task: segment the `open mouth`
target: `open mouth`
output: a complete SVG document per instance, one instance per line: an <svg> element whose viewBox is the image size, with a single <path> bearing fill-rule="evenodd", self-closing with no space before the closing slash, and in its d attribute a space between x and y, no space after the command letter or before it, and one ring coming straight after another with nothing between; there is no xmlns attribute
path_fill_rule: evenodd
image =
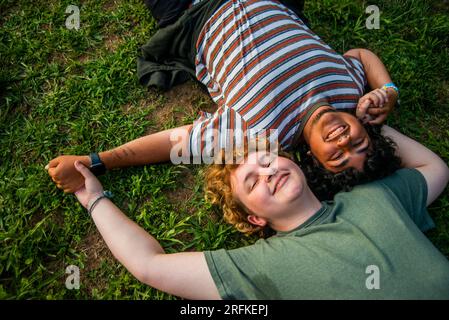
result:
<svg viewBox="0 0 449 320"><path fill-rule="evenodd" d="M326 136L325 140L328 141L334 140L335 139L339 137L339 136L347 131L349 127L346 125L337 125L331 128Z"/></svg>
<svg viewBox="0 0 449 320"><path fill-rule="evenodd" d="M288 178L289 174L290 173L285 173L281 175L280 175L276 182L274 187L273 194L274 194L284 185Z"/></svg>

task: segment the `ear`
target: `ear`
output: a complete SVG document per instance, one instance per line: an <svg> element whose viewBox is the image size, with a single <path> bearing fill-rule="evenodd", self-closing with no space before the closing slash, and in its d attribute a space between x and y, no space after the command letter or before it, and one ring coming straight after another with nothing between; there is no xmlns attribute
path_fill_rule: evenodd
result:
<svg viewBox="0 0 449 320"><path fill-rule="evenodd" d="M248 214L247 219L251 224L256 225L262 227L266 226L267 222L268 221L264 218L255 216L256 215L249 215Z"/></svg>

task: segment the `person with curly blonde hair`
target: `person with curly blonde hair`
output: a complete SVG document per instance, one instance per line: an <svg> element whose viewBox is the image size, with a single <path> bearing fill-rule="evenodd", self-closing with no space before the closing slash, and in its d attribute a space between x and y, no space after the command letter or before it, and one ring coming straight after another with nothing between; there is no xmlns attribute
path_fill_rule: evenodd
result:
<svg viewBox="0 0 449 320"><path fill-rule="evenodd" d="M444 189L449 179L449 168L438 156L423 146L386 126L385 133L395 141L406 168L397 171L389 177L354 187L351 191L338 193L332 201L319 201L308 186L305 176L299 166L289 158L264 151L248 152L237 165L215 165L207 172L209 198L222 206L227 220L243 232L251 233L268 226L276 232L274 236L258 240L255 244L231 250L222 249L202 252L184 252L167 254L156 239L130 219L108 199L98 179L81 162L76 162L75 167L85 179L85 186L74 194L82 205L87 208L106 243L116 258L139 280L157 289L189 299L449 299L449 261L422 233L435 226L426 208Z"/></svg>
<svg viewBox="0 0 449 320"><path fill-rule="evenodd" d="M235 226L237 230L247 235L251 235L257 233L262 237L272 234L272 229L266 228L250 223L247 218L250 215L255 214L233 195L231 183L231 174L239 167L241 163L231 163L223 161L216 161L208 167L204 175L205 185L205 197L207 201L221 208L223 212L223 217L225 221ZM291 153L285 152L278 148L275 150L270 150L268 141L260 139L255 141L253 146L265 144L264 152L269 157L277 156L282 156L296 162L295 156ZM232 153L234 158L240 157L244 159L248 157L248 154L258 149L249 147L245 148L233 149ZM218 157L223 158L223 150Z"/></svg>

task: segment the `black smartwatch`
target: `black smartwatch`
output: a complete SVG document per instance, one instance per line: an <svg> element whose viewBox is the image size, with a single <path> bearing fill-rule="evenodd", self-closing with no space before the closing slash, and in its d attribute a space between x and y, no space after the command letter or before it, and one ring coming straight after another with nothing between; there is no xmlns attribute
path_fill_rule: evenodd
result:
<svg viewBox="0 0 449 320"><path fill-rule="evenodd" d="M98 154L99 153L91 153L90 156L91 162L90 171L96 176L98 176L103 174L106 172L106 168L104 164L101 160Z"/></svg>

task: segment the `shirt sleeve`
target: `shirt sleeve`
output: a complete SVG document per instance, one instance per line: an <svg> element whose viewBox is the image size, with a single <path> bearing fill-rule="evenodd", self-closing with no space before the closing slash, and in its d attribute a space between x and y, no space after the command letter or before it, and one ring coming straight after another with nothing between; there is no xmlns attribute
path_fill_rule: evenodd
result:
<svg viewBox="0 0 449 320"><path fill-rule="evenodd" d="M435 227L435 225L427 210L427 192L428 194L427 184L423 175L417 169L400 169L390 176L382 180L383 184L394 193L411 218L421 231L426 231Z"/></svg>
<svg viewBox="0 0 449 320"><path fill-rule="evenodd" d="M245 143L246 131L246 121L236 112L231 108L221 107L213 114L202 113L200 118L194 122L193 127L189 135L189 151L194 160L194 163L203 163L210 164L214 154L214 150L220 150L224 149L229 150L234 146L238 146Z"/></svg>
<svg viewBox="0 0 449 320"><path fill-rule="evenodd" d="M360 95L363 95L365 88L367 84L367 80L363 65L360 60L355 57L349 56L343 56L344 62L345 60L346 67L354 81L355 81L359 89L360 93Z"/></svg>
<svg viewBox="0 0 449 320"><path fill-rule="evenodd" d="M237 299L241 300L246 299L268 299L267 292L272 296L276 294L277 288L274 286L270 287L271 279L269 278L271 261L276 258L277 253L265 240L261 239L256 242L256 244L236 249L230 250L221 249L213 251L205 251L204 253L210 272L220 294L223 299Z"/></svg>

